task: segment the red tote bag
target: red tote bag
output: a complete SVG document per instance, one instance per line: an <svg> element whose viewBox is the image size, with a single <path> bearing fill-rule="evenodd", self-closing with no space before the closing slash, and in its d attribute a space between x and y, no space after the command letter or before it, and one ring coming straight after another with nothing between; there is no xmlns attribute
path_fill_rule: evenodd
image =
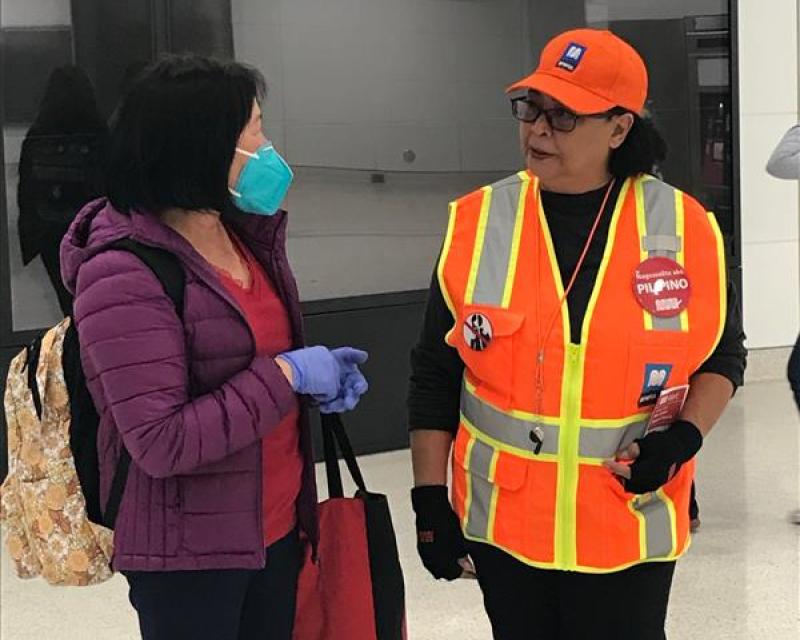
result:
<svg viewBox="0 0 800 640"><path fill-rule="evenodd" d="M322 428L329 498L318 505L320 520L320 540L317 563L312 562L310 545L306 541L304 564L299 578L294 640L406 640L404 583L387 496L368 491L339 414L322 415ZM354 498L345 498L337 454L337 443L358 491Z"/></svg>

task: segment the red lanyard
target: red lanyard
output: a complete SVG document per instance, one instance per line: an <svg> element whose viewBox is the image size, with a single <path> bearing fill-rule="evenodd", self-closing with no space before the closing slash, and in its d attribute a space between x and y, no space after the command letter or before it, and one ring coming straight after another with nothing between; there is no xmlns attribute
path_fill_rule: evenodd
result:
<svg viewBox="0 0 800 640"><path fill-rule="evenodd" d="M615 184L617 179L613 179L609 185L602 203L596 217L592 228L581 255L568 284L559 302L558 306L547 325L548 329L540 343L537 355L536 379L537 389L537 413L541 414L541 402L544 387L543 380L543 367L545 356L545 347L569 294L574 286L578 275L587 255ZM541 192L538 197L541 199ZM537 256L537 263L540 257Z"/></svg>

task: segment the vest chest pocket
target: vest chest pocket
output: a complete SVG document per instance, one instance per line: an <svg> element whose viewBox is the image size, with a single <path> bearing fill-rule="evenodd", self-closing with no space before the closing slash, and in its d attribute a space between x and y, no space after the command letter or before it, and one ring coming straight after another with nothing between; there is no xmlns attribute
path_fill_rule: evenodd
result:
<svg viewBox="0 0 800 640"><path fill-rule="evenodd" d="M486 400L506 409L511 404L515 337L526 318L523 314L495 306L481 305L466 305L463 310L461 316L451 334L450 343L457 348L466 368L469 380L479 389Z"/></svg>
<svg viewBox="0 0 800 640"><path fill-rule="evenodd" d="M654 406L661 391L668 388L688 384L688 340L682 335L681 339L669 342L657 341L630 344L629 350L624 402L627 415L649 410Z"/></svg>

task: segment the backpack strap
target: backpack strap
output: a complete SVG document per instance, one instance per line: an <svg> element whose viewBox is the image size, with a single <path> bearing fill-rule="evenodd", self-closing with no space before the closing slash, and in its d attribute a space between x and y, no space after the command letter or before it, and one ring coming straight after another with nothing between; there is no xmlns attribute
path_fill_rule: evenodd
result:
<svg viewBox="0 0 800 640"><path fill-rule="evenodd" d="M125 238L114 243L110 248L126 251L133 254L146 264L157 277L173 304L179 317L183 319L185 284L186 280L184 271L177 257L172 253L166 250L145 245L129 238ZM118 513L128 476L131 459L129 452L123 445L113 478L106 507L103 513L103 519L106 526L113 529Z"/></svg>
<svg viewBox="0 0 800 640"><path fill-rule="evenodd" d="M26 347L26 358L27 380L28 387L31 392L35 410L38 417L41 421L43 413L42 401L36 377L37 375L41 349L42 336L38 336L31 344Z"/></svg>
<svg viewBox="0 0 800 640"><path fill-rule="evenodd" d="M180 318L183 317L185 283L185 273L177 257L172 253L164 249L148 246L129 238L124 238L112 244L110 248L126 251L138 257L157 277L174 306Z"/></svg>

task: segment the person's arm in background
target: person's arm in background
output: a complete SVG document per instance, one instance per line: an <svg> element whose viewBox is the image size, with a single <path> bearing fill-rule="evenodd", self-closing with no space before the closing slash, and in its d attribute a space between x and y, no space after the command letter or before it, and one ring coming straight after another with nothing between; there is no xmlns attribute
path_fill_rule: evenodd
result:
<svg viewBox="0 0 800 640"><path fill-rule="evenodd" d="M794 125L783 137L770 158L767 165L767 172L774 177L782 179L800 179L800 125Z"/></svg>
<svg viewBox="0 0 800 640"><path fill-rule="evenodd" d="M467 558L466 547L460 524L449 500L447 482L450 454L460 418L460 395L464 366L456 350L445 343L445 335L453 327L454 319L446 305L435 273L431 283L428 302L420 338L411 355L411 374L408 399L414 479L412 502L415 511L418 540L417 548L424 565L435 578L453 579L474 576L474 569Z"/></svg>

